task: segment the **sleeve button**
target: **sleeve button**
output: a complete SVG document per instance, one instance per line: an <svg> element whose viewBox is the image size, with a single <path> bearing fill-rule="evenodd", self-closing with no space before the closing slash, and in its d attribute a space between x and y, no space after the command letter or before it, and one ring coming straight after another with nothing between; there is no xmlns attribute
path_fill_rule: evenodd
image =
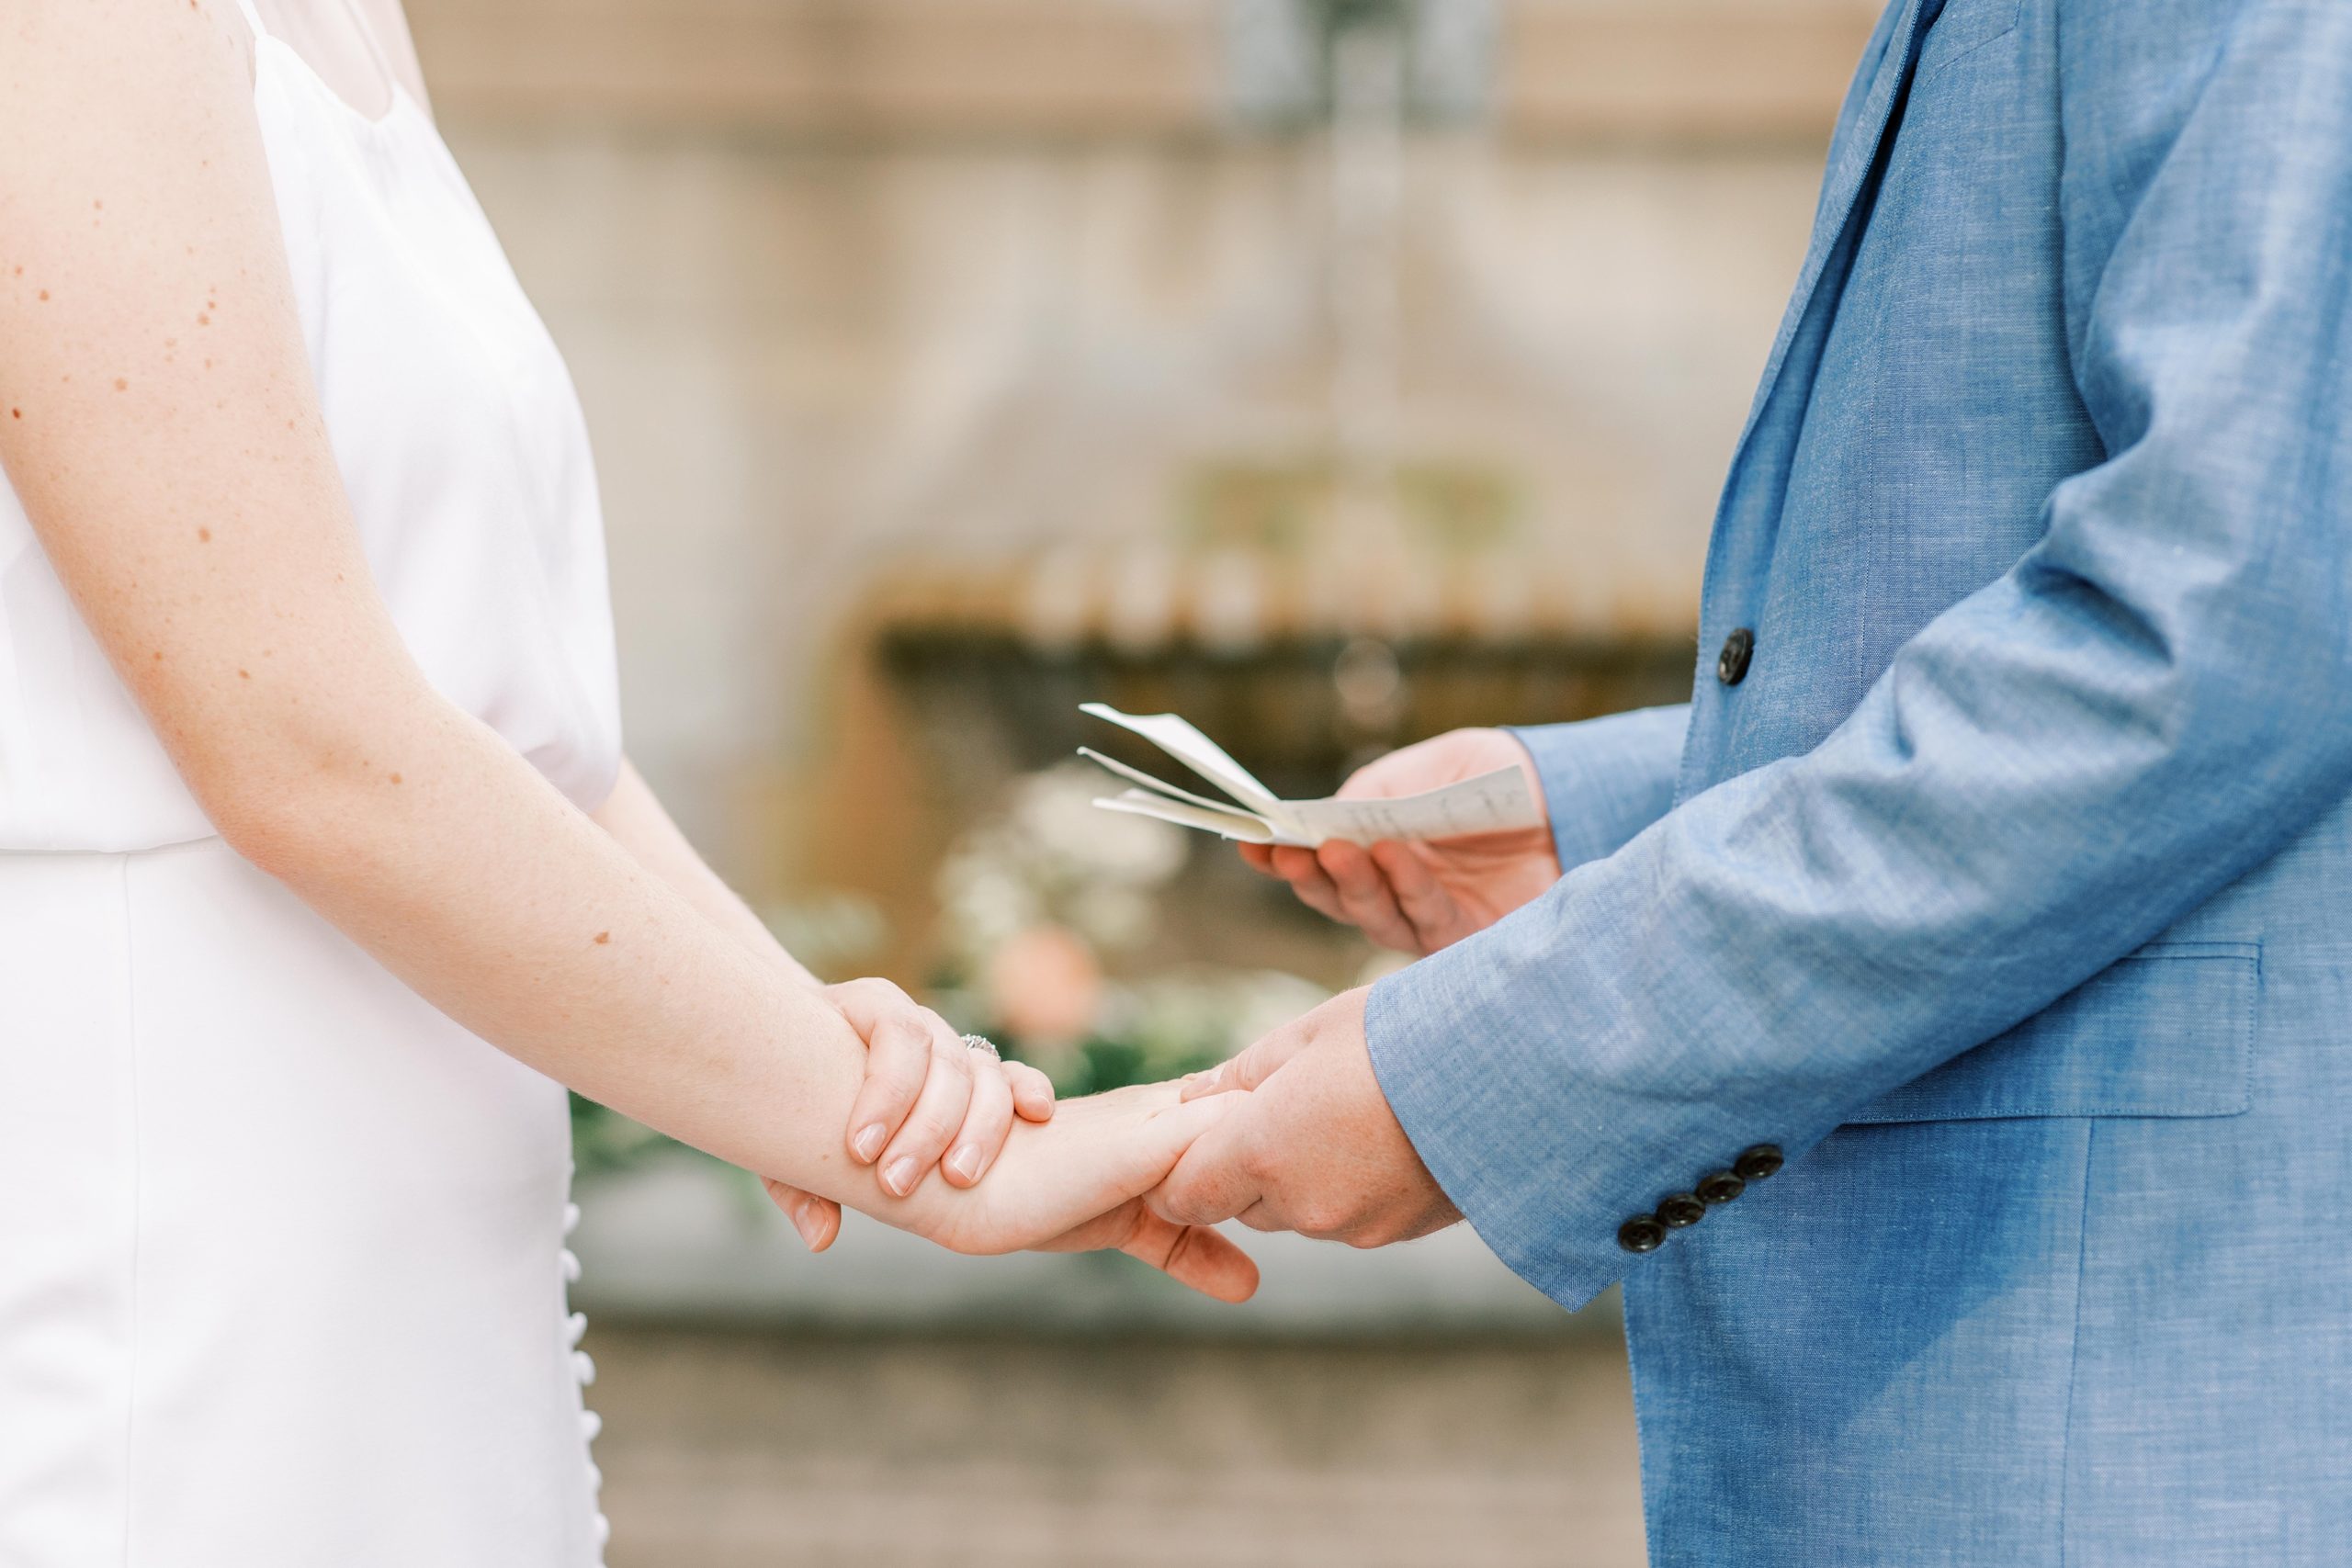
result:
<svg viewBox="0 0 2352 1568"><path fill-rule="evenodd" d="M1652 1215L1641 1214L1627 1220L1620 1228L1617 1236L1620 1247L1628 1253L1644 1254L1654 1251L1663 1244L1667 1235L1667 1227Z"/></svg>
<svg viewBox="0 0 2352 1568"><path fill-rule="evenodd" d="M1707 1207L1694 1194L1684 1192L1670 1195L1659 1202L1654 1216L1669 1229L1681 1229L1696 1224L1705 1216Z"/></svg>
<svg viewBox="0 0 2352 1568"><path fill-rule="evenodd" d="M1745 1191L1746 1181L1734 1171L1726 1169L1711 1174L1699 1182L1694 1190L1697 1197L1708 1205L1721 1205L1736 1200Z"/></svg>
<svg viewBox="0 0 2352 1568"><path fill-rule="evenodd" d="M1735 1174L1745 1182L1759 1181L1770 1178L1782 1168L1784 1161L1781 1149L1775 1145L1764 1144L1752 1146L1740 1154L1732 1168Z"/></svg>

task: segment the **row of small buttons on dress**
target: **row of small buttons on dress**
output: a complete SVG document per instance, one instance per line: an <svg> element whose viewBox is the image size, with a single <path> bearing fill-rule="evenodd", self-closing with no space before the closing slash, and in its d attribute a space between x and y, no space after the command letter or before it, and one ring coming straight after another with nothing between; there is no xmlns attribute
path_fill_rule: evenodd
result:
<svg viewBox="0 0 2352 1568"><path fill-rule="evenodd" d="M570 1312L562 1325L575 1379L583 1389L595 1382L596 1370L591 1356L580 1348L588 1324L584 1313ZM563 1281L568 1287L580 1280L582 1269L579 1258L567 1246L559 1252ZM599 1565L611 1531L608 1518L598 1509L592 1525ZM602 1430L602 1420L596 1412L583 1408L580 1416L584 1443L593 1443ZM579 1205L567 1201L563 1213L562 1233L568 1240L582 1220ZM592 1495L601 1494L602 1473L591 1458L586 1464Z"/></svg>
<svg viewBox="0 0 2352 1568"><path fill-rule="evenodd" d="M1690 1191L1674 1193L1660 1201L1654 1213L1636 1215L1625 1221L1616 1236L1624 1251L1639 1254L1654 1251L1663 1244L1669 1231L1696 1224L1711 1208L1737 1200L1749 1183L1767 1179L1783 1167L1783 1152L1775 1145L1758 1145L1742 1152L1728 1169L1716 1171L1699 1181Z"/></svg>

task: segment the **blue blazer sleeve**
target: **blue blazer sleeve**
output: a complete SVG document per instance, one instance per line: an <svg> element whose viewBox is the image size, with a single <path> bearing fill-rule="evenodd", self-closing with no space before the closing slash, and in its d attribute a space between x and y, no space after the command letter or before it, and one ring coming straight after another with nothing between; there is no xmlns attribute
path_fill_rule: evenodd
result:
<svg viewBox="0 0 2352 1568"><path fill-rule="evenodd" d="M1690 714L1688 704L1611 715L1581 722L1511 728L1535 763L1563 872L1608 856L1664 815L1670 807Z"/></svg>
<svg viewBox="0 0 2352 1568"><path fill-rule="evenodd" d="M1928 623L1820 746L1710 787L1496 927L1392 976L1373 991L1366 1022L1380 1082L1435 1177L1503 1258L1565 1305L1583 1303L1623 1271L1618 1224L1758 1141L1799 1154L1860 1106L2042 1009L2259 864L2352 787L2352 6L2340 0L2098 0L2068 8L2059 45L2065 152L2059 186L2069 353L2107 457L2053 490L2042 538L2004 575Z"/></svg>

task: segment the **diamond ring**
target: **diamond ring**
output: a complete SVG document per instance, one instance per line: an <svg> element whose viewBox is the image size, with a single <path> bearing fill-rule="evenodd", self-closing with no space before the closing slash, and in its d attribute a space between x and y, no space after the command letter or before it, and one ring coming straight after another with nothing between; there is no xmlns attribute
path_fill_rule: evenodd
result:
<svg viewBox="0 0 2352 1568"><path fill-rule="evenodd" d="M1001 1060L1001 1052L994 1043L983 1035L966 1033L961 1037L964 1043L971 1050L983 1054L992 1060Z"/></svg>

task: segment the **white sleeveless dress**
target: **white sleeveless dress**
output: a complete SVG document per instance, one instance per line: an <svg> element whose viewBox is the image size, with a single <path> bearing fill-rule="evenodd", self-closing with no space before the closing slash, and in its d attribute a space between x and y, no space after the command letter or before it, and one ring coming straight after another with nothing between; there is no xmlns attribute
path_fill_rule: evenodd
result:
<svg viewBox="0 0 2352 1568"><path fill-rule="evenodd" d="M592 1375L565 1303L570 1145L564 1092L448 1021L218 840L71 606L7 486L0 483L0 1565L23 1568L586 1568L604 1544L579 1384ZM599 509L582 421L565 369L426 114L401 91L380 120L358 115L245 8L256 33L254 101L323 414L379 586L427 675L585 807L607 792L619 761L617 704Z"/></svg>

